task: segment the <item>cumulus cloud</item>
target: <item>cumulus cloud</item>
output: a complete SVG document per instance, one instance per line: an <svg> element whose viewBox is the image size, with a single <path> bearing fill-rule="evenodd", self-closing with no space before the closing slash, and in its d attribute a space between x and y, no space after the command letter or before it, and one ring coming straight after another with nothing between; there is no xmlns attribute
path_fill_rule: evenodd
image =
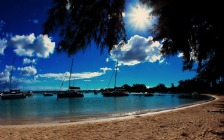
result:
<svg viewBox="0 0 224 140"><path fill-rule="evenodd" d="M17 70L22 72L20 74L23 76L28 76L35 75L37 72L36 68L33 66L29 66L25 67L22 67L21 69L19 66Z"/></svg>
<svg viewBox="0 0 224 140"><path fill-rule="evenodd" d="M55 44L56 43L51 41L51 38L48 37L48 35L40 35L36 37L35 36L33 33L31 34L26 36L24 35L17 35L13 37L12 37L10 41L8 41L8 45L11 45L15 47L16 48L14 51L17 55L22 56L28 56L30 57L36 55L36 56L41 58L45 58L50 57L48 56L54 52Z"/></svg>
<svg viewBox="0 0 224 140"><path fill-rule="evenodd" d="M31 64L29 63L33 64L36 64L36 59L32 59L24 58L23 60L23 64Z"/></svg>
<svg viewBox="0 0 224 140"><path fill-rule="evenodd" d="M0 90L9 90L10 86L10 73L13 67L14 70L14 67L12 66L7 66L7 64L3 72L0 73ZM19 83L20 85L19 81L20 82L16 77L12 76L11 78L11 82L13 87L11 88L15 88L18 87Z"/></svg>
<svg viewBox="0 0 224 140"><path fill-rule="evenodd" d="M9 90L10 86L10 73L12 69L12 67L13 67L14 71L18 70L17 69L12 66L6 66L8 65L6 65L5 69L1 72L0 73L0 90ZM19 78L12 75L11 83L12 87L10 88L15 89L19 89L17 88L21 89L21 87L20 86L25 83L29 83L27 84L38 82L40 82L34 79L27 79L24 77Z"/></svg>
<svg viewBox="0 0 224 140"><path fill-rule="evenodd" d="M7 40L5 39L0 39L0 55L4 55L4 51L7 46Z"/></svg>
<svg viewBox="0 0 224 140"><path fill-rule="evenodd" d="M10 73L11 69L12 71L12 66L7 66L7 64L3 72L0 73L0 81L2 82L0 83L9 81Z"/></svg>
<svg viewBox="0 0 224 140"><path fill-rule="evenodd" d="M147 38L142 37L138 35L134 35L136 36L131 37L127 44L122 41L117 45L115 45L115 48L109 53L111 54L110 58L115 61L118 61L120 65L121 64L126 65L130 65L128 66L134 65L145 62L149 62L153 63L157 61L161 63L162 62L164 61L161 53L160 52L162 45L157 41L153 41L153 39L151 36Z"/></svg>

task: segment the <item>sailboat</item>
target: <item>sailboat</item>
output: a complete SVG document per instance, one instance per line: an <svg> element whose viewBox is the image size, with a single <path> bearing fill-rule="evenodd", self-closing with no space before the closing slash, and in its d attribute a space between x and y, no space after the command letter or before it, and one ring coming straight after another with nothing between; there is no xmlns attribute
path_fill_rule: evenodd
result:
<svg viewBox="0 0 224 140"><path fill-rule="evenodd" d="M116 85L117 71L118 61L115 68L115 78L114 89L111 91L103 91L102 94L104 97L113 97L128 96L129 95L127 91L125 89L121 88L117 88Z"/></svg>
<svg viewBox="0 0 224 140"><path fill-rule="evenodd" d="M1 98L2 100L7 99L15 99L22 98L26 98L26 96L22 91L21 93L20 89L12 89L12 76L14 64L15 58L14 56L13 61L13 62L10 73L10 86L9 91L3 91L1 94Z"/></svg>
<svg viewBox="0 0 224 140"><path fill-rule="evenodd" d="M74 59L73 57L72 62L70 70L69 83L69 85L68 90L61 92L57 93L57 98L69 98L80 97L84 97L84 96L80 91L80 87L71 86L70 84L72 71L73 63Z"/></svg>

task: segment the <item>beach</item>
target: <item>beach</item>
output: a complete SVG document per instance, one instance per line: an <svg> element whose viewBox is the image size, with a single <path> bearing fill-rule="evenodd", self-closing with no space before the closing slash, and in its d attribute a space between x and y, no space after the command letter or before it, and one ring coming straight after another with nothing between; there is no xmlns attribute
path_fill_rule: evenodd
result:
<svg viewBox="0 0 224 140"><path fill-rule="evenodd" d="M217 98L216 99L205 103L201 103L196 105L174 109L167 111L163 111L155 113L138 115L134 115L126 117L115 118L77 122L52 123L46 124L22 125L8 125L0 126L0 140L6 140L10 139L15 140L38 139L56 140L61 140L65 139L68 140L72 139L85 140L100 140L111 139L128 140L133 139L140 140L144 139L151 140L171 140L175 139L194 140L220 140L224 139L224 96L217 95L213 97Z"/></svg>

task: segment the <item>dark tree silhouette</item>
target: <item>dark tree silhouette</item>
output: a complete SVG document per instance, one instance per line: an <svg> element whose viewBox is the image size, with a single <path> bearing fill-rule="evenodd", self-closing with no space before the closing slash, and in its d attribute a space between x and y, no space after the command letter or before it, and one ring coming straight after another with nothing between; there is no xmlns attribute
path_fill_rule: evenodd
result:
<svg viewBox="0 0 224 140"><path fill-rule="evenodd" d="M222 20L224 8L221 0L215 0L211 1L205 0L139 0L142 2L150 5L153 9L152 15L158 16L158 24L155 25L153 32L155 35L154 40L163 40L162 53L167 56L176 54L180 52L183 53L183 70L192 69L194 65L194 61L198 63L197 71L198 73L198 78L204 79L208 82L216 81L218 79L223 79L224 75L224 63L220 60L224 60L224 49L223 45L224 35L224 21ZM73 54L80 50L84 50L93 40L102 49L106 48L110 51L116 43L117 45L122 39L126 41L125 29L122 14L125 8L125 0L53 0L53 6L49 10L49 15L47 20L44 25L44 33L57 33L60 35L61 39L57 47L58 51L64 51L69 55Z"/></svg>
<svg viewBox="0 0 224 140"><path fill-rule="evenodd" d="M132 87L127 84L125 84L121 87L123 88L127 91L131 91L131 89Z"/></svg>
<svg viewBox="0 0 224 140"><path fill-rule="evenodd" d="M224 9L221 1L217 0L210 1L204 0L139 0L145 3L150 5L154 8L152 14L158 17L158 24L155 26L153 31L156 35L154 39L157 40L163 40L162 53L166 55L173 55L181 52L184 54L183 61L183 70L192 69L194 62L198 63L197 71L199 75L198 78L203 78L208 81L214 81L224 76L224 65L221 61L224 57L224 51L223 42L224 38L223 34L224 30L224 21L220 19L223 15Z"/></svg>
<svg viewBox="0 0 224 140"><path fill-rule="evenodd" d="M202 80L198 80L197 78L195 78L191 79L183 80L179 81L179 86L178 84L177 91L179 92L190 93L194 92L198 92L200 93L212 91L210 87L210 84L209 83Z"/></svg>
<svg viewBox="0 0 224 140"><path fill-rule="evenodd" d="M160 83L158 85L154 87L155 90L159 92L166 92L167 90L166 86L164 84Z"/></svg>
<svg viewBox="0 0 224 140"><path fill-rule="evenodd" d="M132 89L133 92L145 92L147 89L148 88L144 85L146 84L133 84Z"/></svg>
<svg viewBox="0 0 224 140"><path fill-rule="evenodd" d="M62 40L58 44L57 48L58 52L63 51L70 55L74 54L80 50L85 50L87 46L93 41L101 48L101 52L105 47L111 50L113 46L122 40L126 41L125 37L126 37L122 13L124 10L125 0L53 0L53 6L49 10L48 18L44 24L44 34L55 33L59 34Z"/></svg>

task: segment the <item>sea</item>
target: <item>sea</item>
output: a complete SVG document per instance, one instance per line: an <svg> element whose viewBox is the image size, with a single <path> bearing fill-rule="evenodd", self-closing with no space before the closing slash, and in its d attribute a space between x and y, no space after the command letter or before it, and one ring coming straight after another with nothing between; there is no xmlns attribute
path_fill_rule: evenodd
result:
<svg viewBox="0 0 224 140"><path fill-rule="evenodd" d="M180 94L160 93L154 93L154 96L144 96L138 93L133 93L128 96L122 97L105 97L100 93L95 94L92 92L87 93L83 93L85 97L73 98L61 98L57 99L57 95L53 93L53 96L45 96L41 93L36 93L32 96L28 96L24 99L20 99L0 100L0 125L12 125L29 124L52 123L81 122L79 121L93 120L118 117L148 113L162 111L190 105L209 100L209 98L203 99L183 98L179 98Z"/></svg>

